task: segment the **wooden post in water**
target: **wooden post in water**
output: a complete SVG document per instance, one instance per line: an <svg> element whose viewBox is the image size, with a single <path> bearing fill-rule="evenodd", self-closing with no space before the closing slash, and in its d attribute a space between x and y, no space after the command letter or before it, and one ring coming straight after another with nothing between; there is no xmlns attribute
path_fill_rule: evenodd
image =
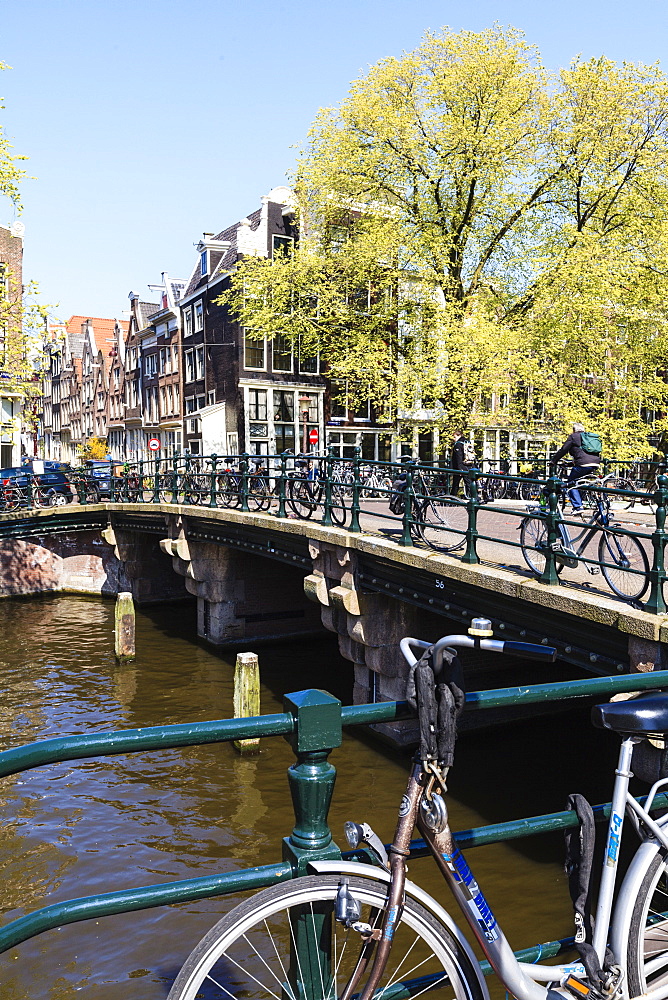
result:
<svg viewBox="0 0 668 1000"><path fill-rule="evenodd" d="M115 655L121 661L127 661L135 658L135 613L132 594L128 592L118 593L115 608Z"/></svg>
<svg viewBox="0 0 668 1000"><path fill-rule="evenodd" d="M259 663L257 654L250 652L242 652L237 654L234 679L234 718L242 718L260 715ZM234 741L234 746L242 753L253 753L259 750L259 739L246 739Z"/></svg>

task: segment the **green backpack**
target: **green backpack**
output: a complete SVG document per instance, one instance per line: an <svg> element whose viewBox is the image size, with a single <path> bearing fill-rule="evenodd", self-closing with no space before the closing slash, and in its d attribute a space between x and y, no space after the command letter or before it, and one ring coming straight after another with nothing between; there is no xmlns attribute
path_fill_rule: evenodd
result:
<svg viewBox="0 0 668 1000"><path fill-rule="evenodd" d="M589 432L581 432L581 446L583 450L589 454L600 455L602 451L602 442L601 438L598 434Z"/></svg>

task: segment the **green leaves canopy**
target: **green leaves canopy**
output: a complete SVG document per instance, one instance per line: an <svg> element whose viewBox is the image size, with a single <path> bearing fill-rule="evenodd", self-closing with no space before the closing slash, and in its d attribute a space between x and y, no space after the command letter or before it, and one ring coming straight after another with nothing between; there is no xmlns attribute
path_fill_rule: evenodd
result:
<svg viewBox="0 0 668 1000"><path fill-rule="evenodd" d="M666 427L667 389L662 372L666 350L668 83L657 66L617 65L606 59L578 62L551 79L519 31L497 27L481 32L429 34L415 51L381 61L354 83L342 105L321 111L310 131L296 179L300 240L294 252L273 260L247 259L240 264L229 298L245 328L301 339L303 349L320 350L334 379L347 381L395 416L425 406L445 425L476 423L536 424L559 435L565 422L577 418L600 431L617 452L627 440L633 453L647 436L646 410L655 411L658 431ZM481 399L491 399L492 411L484 410Z"/></svg>

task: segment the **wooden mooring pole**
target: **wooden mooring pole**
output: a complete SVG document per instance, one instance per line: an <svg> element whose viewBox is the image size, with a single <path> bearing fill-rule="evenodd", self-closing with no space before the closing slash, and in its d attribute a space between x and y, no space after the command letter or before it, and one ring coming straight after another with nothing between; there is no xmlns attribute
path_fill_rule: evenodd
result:
<svg viewBox="0 0 668 1000"><path fill-rule="evenodd" d="M237 654L234 679L234 718L242 718L260 715L259 662L257 654L250 652L242 652ZM254 753L259 751L259 739L246 739L234 741L234 746L242 753Z"/></svg>
<svg viewBox="0 0 668 1000"><path fill-rule="evenodd" d="M118 594L115 607L115 655L121 661L127 661L135 658L135 613L132 594L128 592L123 592Z"/></svg>

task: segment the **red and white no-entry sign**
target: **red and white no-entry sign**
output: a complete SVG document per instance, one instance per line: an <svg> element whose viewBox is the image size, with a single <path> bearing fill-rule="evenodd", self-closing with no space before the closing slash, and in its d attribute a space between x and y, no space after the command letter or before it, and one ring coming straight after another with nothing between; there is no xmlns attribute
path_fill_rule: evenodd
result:
<svg viewBox="0 0 668 1000"><path fill-rule="evenodd" d="M314 445L318 443L319 437L319 433L317 428L312 428L309 432L309 440L310 444Z"/></svg>
<svg viewBox="0 0 668 1000"><path fill-rule="evenodd" d="M148 440L148 447L150 451L156 452L160 450L160 439L153 437Z"/></svg>

